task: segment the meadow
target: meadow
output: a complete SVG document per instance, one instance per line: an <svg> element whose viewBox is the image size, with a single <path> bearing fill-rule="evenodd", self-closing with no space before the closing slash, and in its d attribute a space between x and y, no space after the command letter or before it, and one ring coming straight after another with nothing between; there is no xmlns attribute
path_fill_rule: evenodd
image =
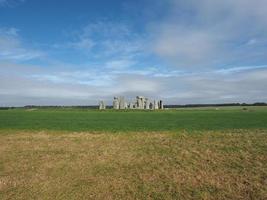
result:
<svg viewBox="0 0 267 200"><path fill-rule="evenodd" d="M185 130L189 131L208 130L246 129L251 129L255 128L259 129L263 128L267 128L267 107L250 107L246 108L240 107L226 107L224 108L208 108L182 109L158 111L120 111L108 110L104 111L85 109L26 109L4 110L0 111L0 129L23 130L47 130L70 131L106 131L110 132L133 131L166 131Z"/></svg>
<svg viewBox="0 0 267 200"><path fill-rule="evenodd" d="M224 108L203 108L156 111L107 111L72 109L24 109L4 110L0 111L0 199L217 199L267 199L267 107L226 107Z"/></svg>

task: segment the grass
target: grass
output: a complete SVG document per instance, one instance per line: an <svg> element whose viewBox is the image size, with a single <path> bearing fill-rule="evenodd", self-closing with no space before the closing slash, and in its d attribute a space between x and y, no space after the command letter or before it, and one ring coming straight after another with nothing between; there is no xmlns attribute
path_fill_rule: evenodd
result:
<svg viewBox="0 0 267 200"><path fill-rule="evenodd" d="M0 136L0 199L129 199L253 199L262 200L267 198L267 131L261 130L210 131L199 131L194 134L189 134L185 131L173 132L139 132L109 134L105 133L92 134L87 132L81 133L65 133L50 131L31 132L27 131L14 131L11 135L2 130Z"/></svg>
<svg viewBox="0 0 267 200"><path fill-rule="evenodd" d="M89 110L67 109L42 109L32 110L20 109L0 111L0 129L23 130L35 130L82 131L107 131L112 132L125 131L129 132L134 131L168 131L185 130L189 131L200 130L216 130L239 129L267 129L267 107L250 107L245 110L242 107L230 108L219 108L219 110L212 108L190 109L171 110L161 111L107 111Z"/></svg>
<svg viewBox="0 0 267 200"><path fill-rule="evenodd" d="M71 109L28 109L0 110L0 199L129 199L201 199L205 200L216 199L251 199L262 200L267 198L267 107L226 107L222 108L207 108L154 111L106 111Z"/></svg>

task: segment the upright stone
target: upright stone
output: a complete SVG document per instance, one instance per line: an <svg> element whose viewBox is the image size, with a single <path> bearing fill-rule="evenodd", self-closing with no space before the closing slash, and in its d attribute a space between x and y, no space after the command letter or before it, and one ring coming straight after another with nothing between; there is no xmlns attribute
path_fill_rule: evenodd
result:
<svg viewBox="0 0 267 200"><path fill-rule="evenodd" d="M145 109L145 98L142 96L138 96L138 108L141 109Z"/></svg>
<svg viewBox="0 0 267 200"><path fill-rule="evenodd" d="M141 109L142 101L142 100L138 95L136 98L136 107L137 109Z"/></svg>
<svg viewBox="0 0 267 200"><path fill-rule="evenodd" d="M157 110L159 109L159 105L157 100L154 100L154 105L153 106L154 108L152 109Z"/></svg>
<svg viewBox="0 0 267 200"><path fill-rule="evenodd" d="M146 101L144 97L142 97L142 109L146 109L145 108Z"/></svg>
<svg viewBox="0 0 267 200"><path fill-rule="evenodd" d="M120 97L119 100L119 109L125 109L125 102L124 97Z"/></svg>
<svg viewBox="0 0 267 200"><path fill-rule="evenodd" d="M153 109L154 105L152 102L150 102L149 107L149 109Z"/></svg>
<svg viewBox="0 0 267 200"><path fill-rule="evenodd" d="M159 109L164 109L163 101L161 99L159 102Z"/></svg>
<svg viewBox="0 0 267 200"><path fill-rule="evenodd" d="M125 100L124 107L124 109L128 109L128 104Z"/></svg>
<svg viewBox="0 0 267 200"><path fill-rule="evenodd" d="M102 110L106 109L106 105L105 105L104 101L100 101L99 104L99 109Z"/></svg>
<svg viewBox="0 0 267 200"><path fill-rule="evenodd" d="M145 101L145 109L149 110L150 108L150 102L148 98L146 98Z"/></svg>
<svg viewBox="0 0 267 200"><path fill-rule="evenodd" d="M118 97L114 97L113 105L113 109L117 109L115 110L119 109L119 101Z"/></svg>
<svg viewBox="0 0 267 200"><path fill-rule="evenodd" d="M130 103L129 106L130 109L134 109L134 104L132 103Z"/></svg>

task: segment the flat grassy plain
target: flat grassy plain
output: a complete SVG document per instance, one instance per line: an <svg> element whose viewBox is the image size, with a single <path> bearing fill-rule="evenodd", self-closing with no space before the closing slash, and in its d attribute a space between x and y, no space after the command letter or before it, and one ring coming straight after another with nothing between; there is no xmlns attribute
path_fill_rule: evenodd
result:
<svg viewBox="0 0 267 200"><path fill-rule="evenodd" d="M246 108L238 107L226 107L224 108L179 109L177 110L151 111L117 111L109 110L103 111L95 110L61 109L20 109L0 111L0 129L23 130L47 130L70 131L106 131L110 132L133 131L166 131L185 130L189 131L208 130L246 129L256 129L267 128L267 107L250 107Z"/></svg>
<svg viewBox="0 0 267 200"><path fill-rule="evenodd" d="M267 199L267 107L250 107L246 109L239 108L211 108L168 110L159 112L129 111L122 112L68 109L14 110L0 111L0 199L166 199Z"/></svg>

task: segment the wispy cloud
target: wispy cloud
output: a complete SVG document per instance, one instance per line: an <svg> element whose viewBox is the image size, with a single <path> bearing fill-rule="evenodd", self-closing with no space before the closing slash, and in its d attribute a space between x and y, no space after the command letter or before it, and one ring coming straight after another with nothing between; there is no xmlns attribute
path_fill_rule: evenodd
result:
<svg viewBox="0 0 267 200"><path fill-rule="evenodd" d="M150 27L154 39L152 45L155 53L176 67L185 68L221 67L227 65L254 64L257 62L267 62L265 54L266 50L267 25L266 21L267 15L267 2L264 0L239 0L233 1L229 0L221 1L207 0L197 1L191 0L187 1L169 0L169 8L167 13L163 19Z"/></svg>
<svg viewBox="0 0 267 200"><path fill-rule="evenodd" d="M227 73L223 71L214 70L196 73L187 73L182 71L172 70L166 70L160 71L156 68L147 68L142 70L126 69L107 69L104 71L99 68L79 70L74 68L68 69L57 66L50 68L44 68L36 66L21 65L17 64L9 65L0 62L0 97L0 105L22 105L29 104L56 105L54 104L67 105L76 104L80 105L97 104L99 99L104 99L107 103L111 103L112 97L116 95L123 95L129 99L133 98L137 95L145 95L152 98L162 98L167 103L178 103L182 104L193 103L212 103L235 102L246 102L267 101L266 83L267 75L267 66L252 66L232 68L227 69Z"/></svg>
<svg viewBox="0 0 267 200"><path fill-rule="evenodd" d="M0 8L1 6L4 7L14 7L20 4L21 3L25 2L27 0L0 0Z"/></svg>
<svg viewBox="0 0 267 200"><path fill-rule="evenodd" d="M15 28L0 28L0 60L13 60L20 61L31 60L42 56L43 54L41 51L28 48L24 47L19 36L19 30Z"/></svg>
<svg viewBox="0 0 267 200"><path fill-rule="evenodd" d="M54 47L61 48L73 48L79 50L83 53L92 57L99 58L117 57L132 57L143 51L145 49L144 43L145 39L143 35L136 34L131 28L130 26L125 23L106 21L96 21L98 22L88 24L80 29L73 32L69 36L70 41L64 44L55 44Z"/></svg>
<svg viewBox="0 0 267 200"><path fill-rule="evenodd" d="M244 66L229 68L223 68L215 71L218 73L227 74L228 74L241 72L251 70L266 69L267 69L267 65L260 65L258 66Z"/></svg>

